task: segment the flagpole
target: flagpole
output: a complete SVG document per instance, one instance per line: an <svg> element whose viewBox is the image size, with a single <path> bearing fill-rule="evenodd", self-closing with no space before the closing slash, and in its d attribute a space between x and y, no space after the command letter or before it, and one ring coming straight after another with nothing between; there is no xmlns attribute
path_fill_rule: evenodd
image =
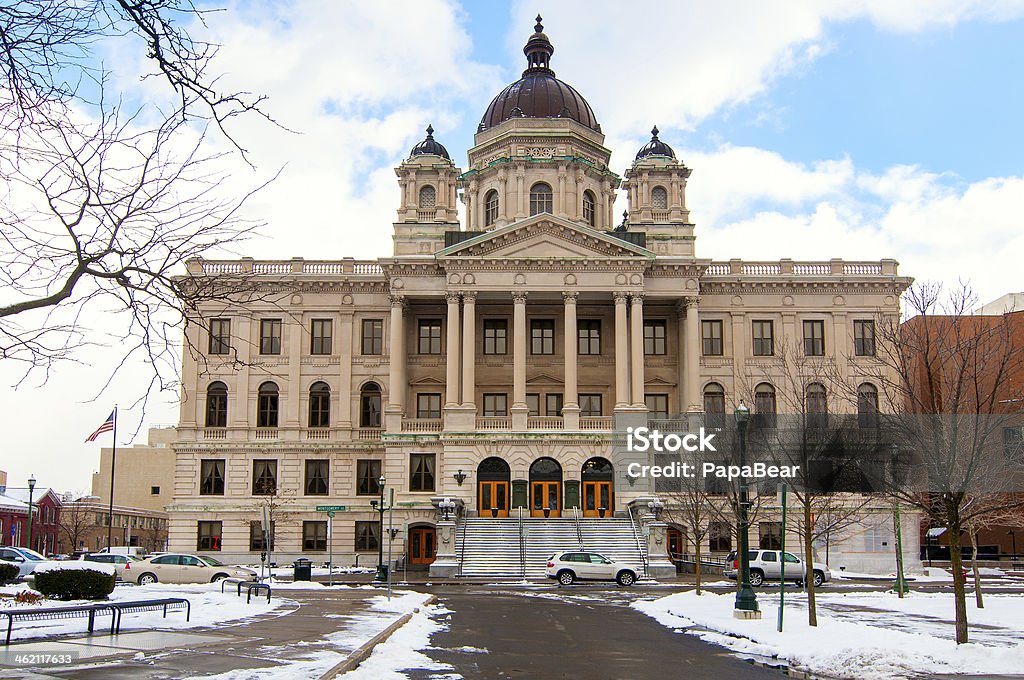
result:
<svg viewBox="0 0 1024 680"><path fill-rule="evenodd" d="M108 552L111 552L112 542L112 519L114 488L116 449L117 417L117 405L115 404L113 415L113 437L110 476L109 498L108 507L108 521L107 544Z"/></svg>

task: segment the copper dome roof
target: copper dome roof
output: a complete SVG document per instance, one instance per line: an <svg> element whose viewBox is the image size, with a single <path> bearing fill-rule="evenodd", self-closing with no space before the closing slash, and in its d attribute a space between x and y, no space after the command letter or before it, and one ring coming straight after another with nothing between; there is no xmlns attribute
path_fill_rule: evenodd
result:
<svg viewBox="0 0 1024 680"><path fill-rule="evenodd" d="M514 118L570 118L600 133L601 129L593 110L580 93L571 86L556 78L549 65L554 48L543 31L540 15L538 16L534 34L530 37L524 49L528 62L528 68L522 73L522 78L506 87L490 102L478 126L478 131L482 131Z"/></svg>

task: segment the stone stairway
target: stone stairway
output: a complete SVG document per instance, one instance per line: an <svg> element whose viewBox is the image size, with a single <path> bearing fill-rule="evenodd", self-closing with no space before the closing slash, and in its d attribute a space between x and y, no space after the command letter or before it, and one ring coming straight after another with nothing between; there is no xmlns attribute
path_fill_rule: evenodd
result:
<svg viewBox="0 0 1024 680"><path fill-rule="evenodd" d="M629 519L619 518L596 519L590 518L580 520L580 531L584 540L581 547L575 519L571 518L524 518L522 522L525 551L525 563L520 560L519 519L465 518L457 530L456 555L461 561L461 575L468 577L516 577L537 578L543 577L548 558L557 551L583 549L601 553L617 561L632 565L642 574L645 556L638 548Z"/></svg>

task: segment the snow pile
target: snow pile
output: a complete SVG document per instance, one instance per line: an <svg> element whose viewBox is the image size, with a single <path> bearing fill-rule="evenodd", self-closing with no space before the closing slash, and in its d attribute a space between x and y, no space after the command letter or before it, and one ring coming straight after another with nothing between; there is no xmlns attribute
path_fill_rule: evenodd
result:
<svg viewBox="0 0 1024 680"><path fill-rule="evenodd" d="M672 629L686 629L698 626L707 629L686 631L740 653L780 658L811 672L845 679L868 680L919 677L923 674L957 673L994 674L1005 673L1007 669L1024 667L1024 642L995 647L974 643L957 646L954 641L933 635L899 630L893 626L871 625L856 621L855 613L846 620L839 620L819 607L818 628L808 626L804 612L788 612L784 633L776 632L777 602L762 601L763 619L754 621L733 619L734 593L719 595L708 593L698 597L691 591L651 601L634 602L632 606ZM890 620L894 625L919 609L934 616L944 606L946 612L952 612L951 595L914 596L901 600L892 596L859 597L853 593L850 605L892 609ZM999 598L998 612L983 617L988 625L998 618L1002 625L1020 629L1024 613L1024 597L987 598L994 605ZM978 613L969 602L969 619ZM823 596L820 603L831 602Z"/></svg>
<svg viewBox="0 0 1024 680"><path fill-rule="evenodd" d="M113 575L116 571L115 567L110 564L85 561L55 561L40 563L32 572L37 573L67 570L76 570L93 571L108 575Z"/></svg>

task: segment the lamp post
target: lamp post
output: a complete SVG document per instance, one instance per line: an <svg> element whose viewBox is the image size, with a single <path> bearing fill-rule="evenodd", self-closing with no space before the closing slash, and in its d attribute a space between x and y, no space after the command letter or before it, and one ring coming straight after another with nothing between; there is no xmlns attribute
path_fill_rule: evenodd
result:
<svg viewBox="0 0 1024 680"><path fill-rule="evenodd" d="M387 573L388 570L383 561L383 545L384 525L385 503L385 484L386 480L383 474L378 479L380 498L376 503L379 514L378 553L378 563L376 573L373 580L376 582L386 582L388 578Z"/></svg>
<svg viewBox="0 0 1024 680"><path fill-rule="evenodd" d="M738 618L760 618L755 594L750 584L749 555L748 535L749 531L748 520L748 489L746 476L742 474L742 470L745 465L746 447L746 432L750 414L749 409L742 400L735 411L735 418L737 426L739 439L739 465L741 469L739 502L740 506L739 531L739 556L741 584L735 600L734 615Z"/></svg>
<svg viewBox="0 0 1024 680"><path fill-rule="evenodd" d="M1015 561L1017 558L1016 537L1014 529L1008 529L1007 534L1011 537L1012 545L1012 552L1011 561Z"/></svg>
<svg viewBox="0 0 1024 680"><path fill-rule="evenodd" d="M29 495L28 508L28 515L27 538L26 547L32 549L31 539L32 537L32 529L33 523L32 519L33 499L33 493L36 482L34 475L30 475L28 482Z"/></svg>

